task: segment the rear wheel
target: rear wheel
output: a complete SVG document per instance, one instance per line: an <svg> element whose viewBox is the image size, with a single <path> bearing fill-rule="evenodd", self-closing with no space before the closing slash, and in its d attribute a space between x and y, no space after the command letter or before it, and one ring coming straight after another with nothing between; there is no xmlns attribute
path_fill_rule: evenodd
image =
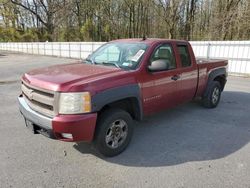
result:
<svg viewBox="0 0 250 188"><path fill-rule="evenodd" d="M97 127L97 131L95 139L95 144L99 152L106 156L107 156L111 157L119 154L126 149L132 137L133 129L133 121L130 115L130 114L123 110L119 109L111 109L106 111L101 115L101 116L98 121Z"/></svg>
<svg viewBox="0 0 250 188"><path fill-rule="evenodd" d="M204 107L209 108L215 108L218 104L220 100L221 94L221 86L219 82L218 81L214 81L207 87L209 87L208 90L207 95L202 98L202 103Z"/></svg>

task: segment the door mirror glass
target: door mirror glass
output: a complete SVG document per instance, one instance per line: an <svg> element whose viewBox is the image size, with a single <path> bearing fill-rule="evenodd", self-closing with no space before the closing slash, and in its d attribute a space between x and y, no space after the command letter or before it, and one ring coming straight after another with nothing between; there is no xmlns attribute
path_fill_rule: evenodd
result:
<svg viewBox="0 0 250 188"><path fill-rule="evenodd" d="M150 63L152 64L148 66L148 70L152 72L158 71L162 71L170 69L169 68L170 64L169 60L163 59L160 59L156 60Z"/></svg>

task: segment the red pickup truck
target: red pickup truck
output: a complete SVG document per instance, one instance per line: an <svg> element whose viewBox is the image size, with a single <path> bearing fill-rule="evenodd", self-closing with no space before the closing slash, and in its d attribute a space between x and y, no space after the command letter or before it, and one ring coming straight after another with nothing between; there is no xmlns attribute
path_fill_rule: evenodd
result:
<svg viewBox="0 0 250 188"><path fill-rule="evenodd" d="M122 152L128 145L132 137L134 120L142 120L144 117L164 109L171 108L182 103L188 102L195 98L200 98L204 106L210 108L215 108L218 104L227 79L227 60L196 60L191 46L188 41L176 40L154 39L124 39L109 42L103 45L84 60L71 64L58 65L31 71L22 76L21 94L18 98L20 110L25 119L26 125L29 128L35 133L39 133L51 138L60 140L73 142L86 141L94 141L97 148L104 156L114 156Z"/></svg>

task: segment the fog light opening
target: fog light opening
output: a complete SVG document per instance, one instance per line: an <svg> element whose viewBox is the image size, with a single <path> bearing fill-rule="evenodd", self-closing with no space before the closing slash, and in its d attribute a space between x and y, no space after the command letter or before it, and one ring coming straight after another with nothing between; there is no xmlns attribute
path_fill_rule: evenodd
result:
<svg viewBox="0 0 250 188"><path fill-rule="evenodd" d="M65 138L69 139L73 139L73 138L72 134L68 133L61 133L62 137Z"/></svg>

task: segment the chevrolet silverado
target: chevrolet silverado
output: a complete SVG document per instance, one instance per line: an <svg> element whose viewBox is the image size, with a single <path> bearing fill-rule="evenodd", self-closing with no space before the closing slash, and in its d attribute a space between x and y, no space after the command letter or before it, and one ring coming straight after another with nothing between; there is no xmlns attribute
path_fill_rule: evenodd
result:
<svg viewBox="0 0 250 188"><path fill-rule="evenodd" d="M183 103L193 100L195 98L200 98L203 105L208 108L213 108L217 106L220 100L220 97L226 83L227 77L227 60L216 60L196 59L191 46L189 42L180 40L150 39L122 39L109 42L100 47L85 59L75 63L52 66L31 71L22 75L21 94L18 98L19 106L21 113L24 117L26 126L31 129L34 133L39 133L51 138L64 141L76 142L85 141L89 142L93 141L98 150L105 156L115 156L122 152L128 145L131 139L133 131L134 120L141 121L144 117L165 109L171 108Z"/></svg>

